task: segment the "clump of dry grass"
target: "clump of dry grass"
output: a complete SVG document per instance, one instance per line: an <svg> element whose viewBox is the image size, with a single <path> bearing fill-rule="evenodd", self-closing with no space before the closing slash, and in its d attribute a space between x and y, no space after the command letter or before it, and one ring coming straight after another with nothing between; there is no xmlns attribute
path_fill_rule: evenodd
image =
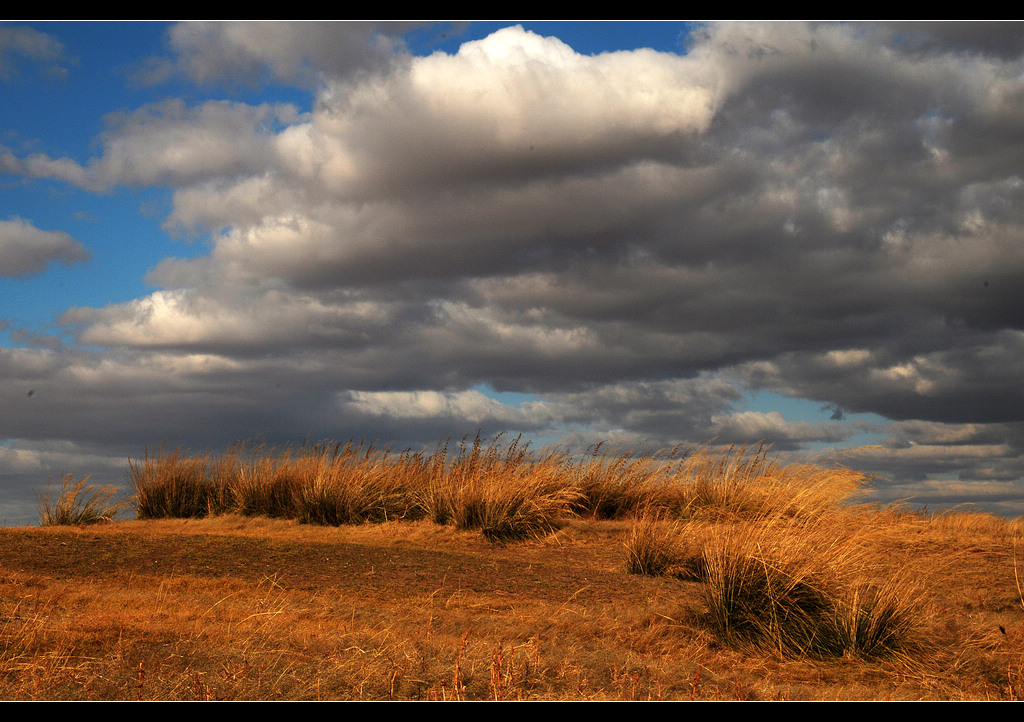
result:
<svg viewBox="0 0 1024 722"><path fill-rule="evenodd" d="M239 464L231 489L235 509L240 513L247 516L265 516L275 518L290 518L296 514L297 504L296 498L301 481L301 477L297 475L293 464L286 463L290 458L258 457L247 463Z"/></svg>
<svg viewBox="0 0 1024 722"><path fill-rule="evenodd" d="M428 491L424 503L428 516L437 523L452 523L459 529L479 529L486 538L494 542L514 541L545 535L559 526L559 519L569 513L579 494L568 481L563 458L553 452L538 459L531 457L527 447L517 439L503 447L497 439L485 449L478 435L470 447L464 439L455 458L447 461L447 446L440 447L432 459Z"/></svg>
<svg viewBox="0 0 1024 722"><path fill-rule="evenodd" d="M785 464L768 456L768 448L763 445L751 453L746 446L732 447L724 451L702 449L685 459L674 473L674 477L686 480L675 491L677 497L674 501L683 516L700 519L741 519L754 520L778 516L813 518L841 507L862 492L868 481L864 474L830 464Z"/></svg>
<svg viewBox="0 0 1024 722"><path fill-rule="evenodd" d="M904 572L881 582L860 581L846 590L836 605L836 623L842 648L866 658L888 658L913 663L922 651L923 612L920 604L921 590Z"/></svg>
<svg viewBox="0 0 1024 722"><path fill-rule="evenodd" d="M630 452L617 456L594 453L575 467L575 483L582 497L577 512L599 518L623 518L657 510L673 518L709 521L756 520L779 516L814 518L847 505L867 486L866 475L829 463L813 464L785 463L769 456L769 448L761 444L755 451L746 446L732 446L722 449L706 447L634 456Z"/></svg>
<svg viewBox="0 0 1024 722"><path fill-rule="evenodd" d="M42 526L67 525L85 525L112 521L121 511L129 505L130 500L116 500L119 490L111 485L100 486L88 484L88 476L76 481L73 474L69 473L63 476L60 492L43 491L39 496L40 522Z"/></svg>
<svg viewBox="0 0 1024 722"><path fill-rule="evenodd" d="M574 506L574 511L582 516L590 516L597 519L611 519L622 518L639 513L655 504L665 506L665 499L658 499L672 478L671 463L677 459L677 449L664 456L657 454L646 454L635 457L631 451L616 455L602 453L602 443L592 448L592 452L572 466L573 484L580 498Z"/></svg>
<svg viewBox="0 0 1024 722"><path fill-rule="evenodd" d="M560 527L559 521L567 512L575 498L573 491L563 487L543 473L532 473L511 486L492 478L491 484L483 483L471 505L473 513L463 516L462 528L479 528L484 537L494 542L515 541L546 535Z"/></svg>
<svg viewBox="0 0 1024 722"><path fill-rule="evenodd" d="M709 538L709 527L697 522L681 522L666 517L664 512L649 510L636 518L625 544L627 556L625 568L628 573L657 576L672 576L680 579L697 580L704 576L703 550Z"/></svg>
<svg viewBox="0 0 1024 722"><path fill-rule="evenodd" d="M679 531L675 524L666 522L653 516L645 516L638 520L633 526L626 544L627 554L626 571L632 574L639 574L657 576L663 575L680 560L678 539Z"/></svg>
<svg viewBox="0 0 1024 722"><path fill-rule="evenodd" d="M299 459L303 469L296 490L297 517L301 522L336 526L346 524L420 518L423 514L416 491L419 481L409 475L410 465L405 454L394 460L389 459L387 450L378 450L371 446L349 444L342 449L337 445L331 453L321 447Z"/></svg>
<svg viewBox="0 0 1024 722"><path fill-rule="evenodd" d="M916 632L920 621L918 592L900 573L881 582L871 573L874 566L855 536L838 535L832 525L779 520L754 524L743 524L709 542L704 551L704 587L711 625L720 637L732 643L773 649L783 654L825 657L855 654L867 657L910 657L917 646Z"/></svg>
<svg viewBox="0 0 1024 722"><path fill-rule="evenodd" d="M783 465L767 459L762 448L752 455L739 448L722 455L703 450L687 458L671 475L671 484L635 522L627 543L627 572L695 579L702 582L709 626L721 640L735 646L751 646L790 655L829 657L847 655L908 659L917 651L919 619L918 590L903 573L881 572L868 553L869 545L858 521L862 515L845 503L863 487L863 476L845 469L801 464ZM685 525L672 520L687 517Z"/></svg>
<svg viewBox="0 0 1024 722"><path fill-rule="evenodd" d="M225 482L224 476L232 467L230 459L219 463L208 456L184 456L179 448L169 453L162 447L156 456L150 456L147 452L142 462L134 462L129 458L129 476L134 487L137 516L141 519L170 518L198 518L225 512L230 506L229 484Z"/></svg>

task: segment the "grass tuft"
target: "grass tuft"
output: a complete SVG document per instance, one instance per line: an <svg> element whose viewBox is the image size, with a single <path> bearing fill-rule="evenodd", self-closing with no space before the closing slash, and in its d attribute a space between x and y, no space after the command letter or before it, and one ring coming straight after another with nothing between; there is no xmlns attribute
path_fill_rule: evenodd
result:
<svg viewBox="0 0 1024 722"><path fill-rule="evenodd" d="M655 515L643 515L633 526L625 545L627 550L626 571L631 574L658 576L665 575L669 569L676 565L680 557L678 540L679 532L675 524L667 522Z"/></svg>
<svg viewBox="0 0 1024 722"><path fill-rule="evenodd" d="M130 500L114 501L120 490L110 485L100 486L88 484L88 476L75 481L73 473L63 475L61 489L54 499L50 490L42 492L39 496L41 526L72 525L83 525L110 522L129 504Z"/></svg>
<svg viewBox="0 0 1024 722"><path fill-rule="evenodd" d="M772 649L788 656L835 657L852 654L868 657L908 657L916 647L916 631L919 619L917 590L896 576L879 586L871 578L871 566L855 538L837 534L832 526L789 522L743 525L713 541L705 549L705 597L713 630L726 642Z"/></svg>
<svg viewBox="0 0 1024 722"><path fill-rule="evenodd" d="M559 527L561 518L568 514L579 498L579 492L569 483L562 457L554 453L535 458L529 455L528 447L515 440L507 446L501 445L499 436L486 449L478 435L469 446L464 438L454 459L447 461L447 446L438 449L431 464L430 480L424 505L427 515L437 523L452 523L459 529L479 529L485 538L493 542L519 541L546 535Z"/></svg>
<svg viewBox="0 0 1024 722"><path fill-rule="evenodd" d="M183 456L180 449L168 453L162 448L155 457L147 453L141 463L129 460L129 476L134 488L137 516L141 519L168 518L199 518L222 513L229 508L229 488L222 476L228 465L212 465L213 460L207 456ZM216 469L220 474L211 473Z"/></svg>

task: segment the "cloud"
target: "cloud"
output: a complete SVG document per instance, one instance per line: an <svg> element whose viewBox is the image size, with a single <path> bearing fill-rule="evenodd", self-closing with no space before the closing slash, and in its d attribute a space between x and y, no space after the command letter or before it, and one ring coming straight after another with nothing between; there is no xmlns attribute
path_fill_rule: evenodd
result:
<svg viewBox="0 0 1024 722"><path fill-rule="evenodd" d="M998 158L967 136L1008 132L1005 110L1016 77L998 56L914 52L888 37L837 24L724 24L701 29L685 56L641 50L582 57L562 42L510 27L449 54L410 58L373 75L326 79L308 117L287 109L210 102L191 109L173 101L121 116L104 137L102 155L89 167L107 182L171 184L176 190L169 225L217 230L209 257L161 263L148 279L166 289L130 303L68 314L91 344L247 353L278 348L335 349L351 369L375 367L379 383L471 386L488 380L535 391L691 376L725 368L748 384L894 418L1009 421L1019 414L1018 398L1005 393L1024 322L1011 290L1024 274L1024 252L1016 241L1023 186L1005 161L1024 149L1003 140Z"/></svg>
<svg viewBox="0 0 1024 722"><path fill-rule="evenodd" d="M117 186L188 186L214 179L258 175L269 166L274 155L273 142L275 126L295 120L299 116L294 106L283 104L254 106L226 101L210 101L190 109L179 99L170 99L127 112L110 113L105 119L107 128L99 138L102 154L84 164L69 158L54 159L45 154L34 154L22 159L5 150L0 153L0 167L4 172L38 178L55 178L89 190L102 191Z"/></svg>
<svg viewBox="0 0 1024 722"><path fill-rule="evenodd" d="M1006 482L975 480L960 482L941 480L930 480L918 482L883 486L872 491L871 498L874 502L910 504L919 508L923 506L935 510L954 508L969 510L982 510L1012 518L1024 516L1024 487L1018 482Z"/></svg>
<svg viewBox="0 0 1024 722"><path fill-rule="evenodd" d="M169 32L168 42L173 58L153 59L138 79L147 83L158 83L175 73L182 74L200 84L220 83L251 84L267 81L315 87L321 75L344 77L387 69L404 48L402 36L417 25L413 23L333 22L185 22L174 25Z"/></svg>
<svg viewBox="0 0 1024 722"><path fill-rule="evenodd" d="M46 73L54 77L61 78L66 76L66 64L73 62L66 54L64 46L52 36L27 27L8 27L0 27L0 82L9 82L19 77L19 66L23 60L42 64Z"/></svg>
<svg viewBox="0 0 1024 722"><path fill-rule="evenodd" d="M903 22L883 23L878 30L890 36L889 41L897 44L909 52L936 54L946 52L966 53L987 55L1006 60L1016 60L1024 51L1024 39L1015 23L963 22Z"/></svg>
<svg viewBox="0 0 1024 722"><path fill-rule="evenodd" d="M878 350L857 349L813 354L781 353L770 362L752 362L738 366L733 372L751 386L772 389L788 395L826 400L853 411L878 413L891 419L970 423L997 423L1021 421L1020 404L1023 400L1015 380L1022 371L1020 354L1024 351L1024 332L1010 329L981 333L943 324L949 347L925 353L900 354L899 344L886 350L883 337L877 342ZM920 331L921 338L908 341L912 345L928 336L929 330L925 325Z"/></svg>
<svg viewBox="0 0 1024 722"><path fill-rule="evenodd" d="M48 264L59 261L66 263L84 262L90 258L84 246L66 233L58 231L45 231L20 218L15 217L6 221L0 221L0 277L13 278L23 277L43 271Z"/></svg>
<svg viewBox="0 0 1024 722"><path fill-rule="evenodd" d="M273 130L276 124L293 122L298 116L292 105L251 105L218 101L207 102L195 108L188 108L179 100L168 100L128 113L113 114L106 118L108 129L102 136L103 154L91 171L108 184L167 185L188 185L208 179L261 173L266 168L272 155Z"/></svg>
<svg viewBox="0 0 1024 722"><path fill-rule="evenodd" d="M781 413L776 411L766 412L747 411L734 414L720 414L713 417L712 421L716 431L714 441L722 443L749 443L753 441L763 441L769 444L776 450L793 449L810 442L822 442L839 443L852 435L853 430L842 425L833 423L814 424L803 422L788 422Z"/></svg>
<svg viewBox="0 0 1024 722"><path fill-rule="evenodd" d="M864 463L900 482L1020 479L1024 321L1018 297L1024 278L1024 123L1018 30L988 41L972 29L861 24L729 23L704 26L690 37L686 56L649 50L581 55L564 42L510 27L448 53L412 58L402 48L398 29L332 25L188 24L171 31L175 68L200 83L232 78L298 84L316 94L309 113L290 105L169 99L109 117L94 159L0 156L8 173L57 178L91 190L160 185L174 193L166 228L208 235L208 252L158 263L145 279L156 288L141 297L103 307L69 309L61 320L77 333L76 349L6 349L0 360L37 394L9 391L26 414L6 423L0 436L139 443L177 433L194 441L260 435L362 436L419 441L505 427L587 443L609 437L625 444L768 440L787 452L846 442L867 430L847 417L868 411L883 416L885 450ZM746 389L767 389L833 412L820 424L742 407ZM479 391L484 386L533 395L529 403L509 406Z"/></svg>

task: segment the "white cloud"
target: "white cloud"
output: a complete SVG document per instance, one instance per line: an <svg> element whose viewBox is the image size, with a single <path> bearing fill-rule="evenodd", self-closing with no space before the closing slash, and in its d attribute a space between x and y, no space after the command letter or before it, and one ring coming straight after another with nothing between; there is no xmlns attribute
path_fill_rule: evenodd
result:
<svg viewBox="0 0 1024 722"><path fill-rule="evenodd" d="M765 441L780 449L795 441L800 443L817 442L839 443L854 433L852 429L840 423L815 423L787 421L783 415L776 411L767 412L746 411L738 413L714 415L711 420L716 441L723 443L761 441Z"/></svg>
<svg viewBox="0 0 1024 722"><path fill-rule="evenodd" d="M490 424L505 424L518 427L528 420L527 414L517 408L502 403L476 390L453 392L423 391L380 392L351 392L349 404L360 413L397 419L429 419L451 423L453 419L460 423L480 424L486 422Z"/></svg>

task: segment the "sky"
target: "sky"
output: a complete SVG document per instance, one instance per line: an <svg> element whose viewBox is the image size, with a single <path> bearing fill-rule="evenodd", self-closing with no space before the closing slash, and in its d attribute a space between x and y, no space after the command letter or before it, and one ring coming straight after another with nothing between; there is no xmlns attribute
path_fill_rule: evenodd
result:
<svg viewBox="0 0 1024 722"><path fill-rule="evenodd" d="M22 23L0 23L0 524L36 523L36 493L67 473L125 486L128 461L166 447L215 452L243 439L281 445L331 439L428 450L443 439L502 433L571 450L765 442L787 460L831 457L872 475L872 499L942 509L964 504L1012 518L1024 513L1024 26L1017 23L515 23Z"/></svg>

